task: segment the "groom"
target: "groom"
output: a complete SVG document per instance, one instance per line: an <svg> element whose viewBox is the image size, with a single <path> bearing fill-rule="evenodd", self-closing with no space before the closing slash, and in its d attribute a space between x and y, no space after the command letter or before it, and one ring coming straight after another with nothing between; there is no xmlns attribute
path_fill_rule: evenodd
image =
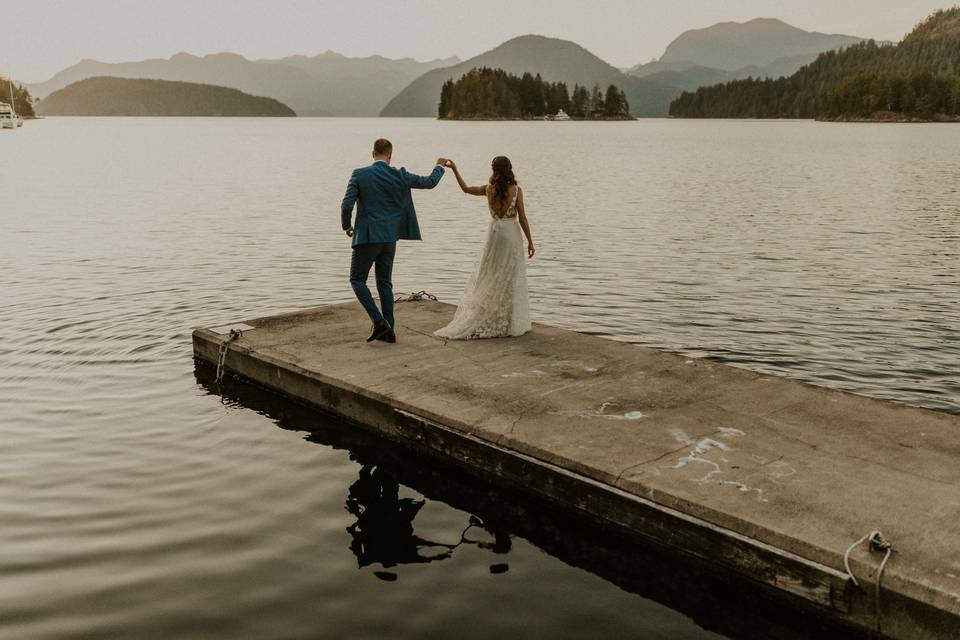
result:
<svg viewBox="0 0 960 640"><path fill-rule="evenodd" d="M391 166L392 146L390 141L382 138L375 141L373 149L373 164L353 171L341 206L342 228L352 240L353 253L351 262L350 283L359 301L368 314L373 324L373 330L367 341L380 340L391 343L396 342L393 306L392 269L398 240L421 240L411 189L431 189L438 184L444 173L444 158L439 158L431 176L422 177ZM382 311L376 305L367 284L370 269L374 264L377 288ZM355 227L350 223L354 204L358 205Z"/></svg>

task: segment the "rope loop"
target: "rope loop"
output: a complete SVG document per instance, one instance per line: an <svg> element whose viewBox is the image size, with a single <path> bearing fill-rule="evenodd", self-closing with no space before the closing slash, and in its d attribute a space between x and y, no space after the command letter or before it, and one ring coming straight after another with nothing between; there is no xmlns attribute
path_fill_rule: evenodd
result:
<svg viewBox="0 0 960 640"><path fill-rule="evenodd" d="M395 298L394 302L417 302L425 300L438 301L437 296L422 290L421 291L412 293L408 295L400 295Z"/></svg>
<svg viewBox="0 0 960 640"><path fill-rule="evenodd" d="M884 553L884 557L878 568L876 581L874 585L874 598L876 629L876 634L878 638L882 637L881 630L881 582L886 565L894 549L892 543L887 540L879 530L873 530L860 538L849 546L844 554L844 566L848 575L855 586L862 589L861 585L850 568L849 557L852 550L867 541L869 551L875 553Z"/></svg>

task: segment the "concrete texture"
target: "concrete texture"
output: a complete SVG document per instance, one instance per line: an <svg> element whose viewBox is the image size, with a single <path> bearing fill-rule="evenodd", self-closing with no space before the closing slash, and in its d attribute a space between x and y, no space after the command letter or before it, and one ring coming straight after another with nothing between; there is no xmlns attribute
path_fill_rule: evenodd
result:
<svg viewBox="0 0 960 640"><path fill-rule="evenodd" d="M541 325L522 338L447 343L430 335L451 319L454 307L434 302L398 304L398 344L364 343L369 323L357 304L330 306L282 316L239 321L254 327L232 344L225 363L230 372L341 415L394 440L448 458L477 472L514 484L614 526L622 527L769 586L800 605L863 629L874 629L878 618L884 635L894 638L960 638L960 417L823 389L788 380ZM843 554L851 542L878 528L896 549L883 574L879 611L873 591L881 556L862 545L851 553L851 567L864 588L854 588L843 567ZM194 333L194 354L214 364L224 334L201 328Z"/></svg>

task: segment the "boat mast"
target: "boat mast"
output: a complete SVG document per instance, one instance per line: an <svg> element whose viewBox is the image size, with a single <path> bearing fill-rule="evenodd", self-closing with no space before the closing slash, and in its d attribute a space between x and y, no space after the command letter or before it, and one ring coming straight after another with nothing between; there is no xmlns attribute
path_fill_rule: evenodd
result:
<svg viewBox="0 0 960 640"><path fill-rule="evenodd" d="M11 106L12 117L15 118L16 114L15 102L14 101L13 82L11 77L8 81L10 94Z"/></svg>

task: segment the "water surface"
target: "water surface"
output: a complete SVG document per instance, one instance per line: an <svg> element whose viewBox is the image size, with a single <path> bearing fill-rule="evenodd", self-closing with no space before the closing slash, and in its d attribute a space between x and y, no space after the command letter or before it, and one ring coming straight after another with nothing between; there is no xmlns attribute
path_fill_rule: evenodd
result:
<svg viewBox="0 0 960 640"><path fill-rule="evenodd" d="M347 276L350 249L339 227L339 203L350 169L367 162L371 140L384 134L395 142L395 162L426 173L438 155L453 157L474 184L484 181L492 155L509 154L521 183L539 251L529 270L533 319L936 410L960 413L960 170L955 160L960 128L917 125L836 125L807 122L466 123L371 119L125 119L49 118L0 135L0 194L0 510L0 638L106 637L421 637L458 631L463 637L573 635L573 630L646 638L797 637L799 624L745 630L717 621L717 610L672 597L668 581L616 575L580 558L620 547L598 541L594 551L572 551L550 539L577 540L577 524L551 539L552 519L527 506L534 524L492 513L468 479L444 492L446 473L425 480L402 472L415 462L389 463L390 448L317 436L326 419L302 416L291 422L240 395L225 403L193 373L190 329L351 299ZM425 242L401 244L394 278L398 291L427 290L455 303L480 247L486 223L484 201L463 196L448 176L436 190L416 197Z"/></svg>

